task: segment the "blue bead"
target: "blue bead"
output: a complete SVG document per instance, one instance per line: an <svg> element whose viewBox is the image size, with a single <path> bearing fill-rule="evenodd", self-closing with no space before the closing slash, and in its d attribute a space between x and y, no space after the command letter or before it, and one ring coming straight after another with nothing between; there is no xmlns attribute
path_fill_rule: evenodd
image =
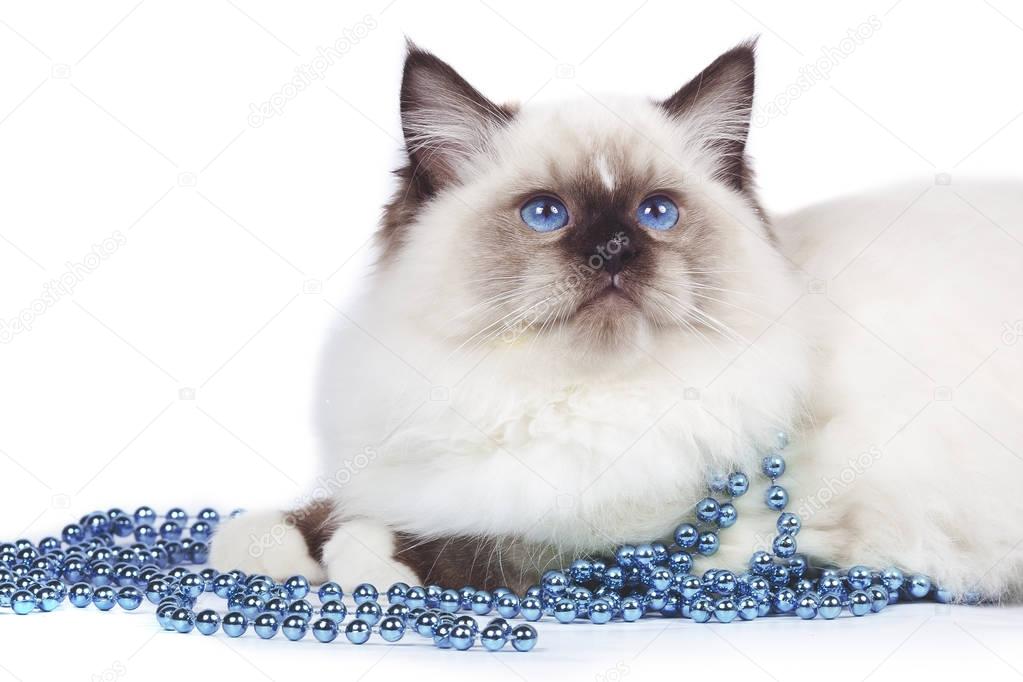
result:
<svg viewBox="0 0 1023 682"><path fill-rule="evenodd" d="M569 623L575 619L577 615L577 609L576 604L573 600L566 598L562 598L557 600L554 606L554 616L557 621L563 624Z"/></svg>
<svg viewBox="0 0 1023 682"><path fill-rule="evenodd" d="M182 508L173 508L167 511L165 516L167 520L173 521L183 526L188 520L188 515Z"/></svg>
<svg viewBox="0 0 1023 682"><path fill-rule="evenodd" d="M412 609L424 607L426 602L426 595L425 590L421 587L416 586L411 588L406 592L405 603Z"/></svg>
<svg viewBox="0 0 1023 682"><path fill-rule="evenodd" d="M360 604L371 601L375 601L379 598L379 593L376 587L368 583L361 583L352 591L352 597L356 604Z"/></svg>
<svg viewBox="0 0 1023 682"><path fill-rule="evenodd" d="M202 635L212 635L219 629L220 623L220 619L217 613L213 610L207 609L196 614L195 619L195 627Z"/></svg>
<svg viewBox="0 0 1023 682"><path fill-rule="evenodd" d="M334 641L338 634L338 626L333 620L326 618L320 618L312 623L311 628L314 638L321 643L328 643Z"/></svg>
<svg viewBox="0 0 1023 682"><path fill-rule="evenodd" d="M797 547L796 541L794 537L786 533L782 533L775 537L772 546L774 553L781 558L787 558L792 556L796 553Z"/></svg>
<svg viewBox="0 0 1023 682"><path fill-rule="evenodd" d="M602 584L606 587L612 590L616 590L621 589L625 581L625 577L622 568L618 566L610 566L605 571L602 580Z"/></svg>
<svg viewBox="0 0 1023 682"><path fill-rule="evenodd" d="M117 594L116 600L119 606L126 610L134 610L140 606L143 600L143 595L138 589L132 586L121 587Z"/></svg>
<svg viewBox="0 0 1023 682"><path fill-rule="evenodd" d="M519 598L513 594L506 594L497 599L497 611L502 617L509 618L513 618L519 615L521 608L521 604Z"/></svg>
<svg viewBox="0 0 1023 682"><path fill-rule="evenodd" d="M389 587L386 593L387 599L389 604L404 604L405 600L405 596L410 586L403 582L396 582Z"/></svg>
<svg viewBox="0 0 1023 682"><path fill-rule="evenodd" d="M93 604L102 611L108 611L116 604L116 592L108 586L104 586L96 587L93 593Z"/></svg>
<svg viewBox="0 0 1023 682"><path fill-rule="evenodd" d="M818 612L819 604L818 598L811 593L808 593L799 598L795 610L796 614L802 619L807 620L815 618Z"/></svg>
<svg viewBox="0 0 1023 682"><path fill-rule="evenodd" d="M589 611L589 617L591 622L598 625L608 623L612 617L612 609L609 603L603 599L597 599L590 604Z"/></svg>
<svg viewBox="0 0 1023 682"><path fill-rule="evenodd" d="M589 581L593 576L593 566L591 562L587 560L576 560L570 565L569 573L573 582L578 583L584 583Z"/></svg>
<svg viewBox="0 0 1023 682"><path fill-rule="evenodd" d="M749 480L745 473L737 472L730 475L728 480L727 487L729 494L735 497L741 496L747 492L749 488Z"/></svg>
<svg viewBox="0 0 1023 682"><path fill-rule="evenodd" d="M538 621L542 616L542 604L538 598L534 597L527 597L522 600L520 611L521 616L528 621Z"/></svg>
<svg viewBox="0 0 1023 682"><path fill-rule="evenodd" d="M319 613L321 617L327 618L336 623L341 623L347 615L347 608L344 603L337 599L330 599L322 603Z"/></svg>
<svg viewBox="0 0 1023 682"><path fill-rule="evenodd" d="M475 639L475 634L472 628L469 626L456 623L452 628L449 635L449 640L452 647L457 650L464 651L469 649L473 646Z"/></svg>
<svg viewBox="0 0 1023 682"><path fill-rule="evenodd" d="M689 613L690 617L694 622L701 623L706 623L713 616L714 610L714 605L709 599L703 598L699 598L691 602Z"/></svg>
<svg viewBox="0 0 1023 682"><path fill-rule="evenodd" d="M392 643L401 639L404 635L405 629L405 625L402 619L396 616L387 616L380 621L378 629L381 638L388 642Z"/></svg>
<svg viewBox="0 0 1023 682"><path fill-rule="evenodd" d="M910 596L916 599L921 599L925 597L930 593L932 585L928 577L921 575L912 575L908 581L907 590Z"/></svg>
<svg viewBox="0 0 1023 682"><path fill-rule="evenodd" d="M882 574L882 581L889 592L895 592L899 590L903 584L905 579L904 574L898 569L893 567L885 570Z"/></svg>
<svg viewBox="0 0 1023 682"><path fill-rule="evenodd" d="M194 629L194 615L190 610L183 608L178 608L171 613L170 620L173 627L178 633L186 634L190 632Z"/></svg>
<svg viewBox="0 0 1023 682"><path fill-rule="evenodd" d="M345 636L351 643L359 645L363 644L369 640L371 632L371 627L366 623L360 620L356 619L349 623L345 629Z"/></svg>
<svg viewBox="0 0 1023 682"><path fill-rule="evenodd" d="M491 624L485 627L480 635L480 643L489 651L497 651L504 647L507 642L507 636L504 629L500 626Z"/></svg>
<svg viewBox="0 0 1023 682"><path fill-rule="evenodd" d="M684 599L693 599L702 589L702 581L698 578L694 576L683 576L680 587L680 591Z"/></svg>
<svg viewBox="0 0 1023 682"><path fill-rule="evenodd" d="M434 645L439 648L446 649L451 648L452 644L450 640L450 635L455 626L454 621L441 620L433 630L432 637Z"/></svg>
<svg viewBox="0 0 1023 682"><path fill-rule="evenodd" d="M691 524L686 523L680 525L675 529L674 538L676 543L680 548L687 549L695 547L699 539L699 533L696 527Z"/></svg>
<svg viewBox="0 0 1023 682"><path fill-rule="evenodd" d="M447 589L440 594L438 602L438 608L447 613L454 613L458 611L460 607L461 598L458 592L452 589Z"/></svg>
<svg viewBox="0 0 1023 682"><path fill-rule="evenodd" d="M720 505L719 514L717 519L717 523L720 528L728 528L732 526L736 523L738 516L736 509L732 503L724 503Z"/></svg>
<svg viewBox="0 0 1023 682"><path fill-rule="evenodd" d="M756 598L749 596L740 599L738 603L738 614L741 619L747 621L755 619L760 613L760 604Z"/></svg>
<svg viewBox="0 0 1023 682"><path fill-rule="evenodd" d="M712 522L717 519L720 510L718 502L710 497L701 500L696 504L695 513L698 519L703 522Z"/></svg>
<svg viewBox="0 0 1023 682"><path fill-rule="evenodd" d="M765 501L768 507L775 511L782 511L788 503L788 493L782 486L776 485L770 486L765 494Z"/></svg>
<svg viewBox="0 0 1023 682"><path fill-rule="evenodd" d="M644 613L643 601L634 597L628 597L622 601L621 608L622 619L628 622L634 622L640 619Z"/></svg>
<svg viewBox="0 0 1023 682"><path fill-rule="evenodd" d="M428 611L421 614L416 618L414 626L416 631L423 637L432 637L433 630L439 622L439 615Z"/></svg>
<svg viewBox="0 0 1023 682"><path fill-rule="evenodd" d="M682 552L673 552L668 558L668 566L676 575L681 574L687 574L691 571L693 563L693 559L688 553Z"/></svg>
<svg viewBox="0 0 1023 682"><path fill-rule="evenodd" d="M871 598L864 590L856 590L849 595L850 607L850 612L855 616L862 616L871 611Z"/></svg>
<svg viewBox="0 0 1023 682"><path fill-rule="evenodd" d="M211 508L203 508L197 515L197 519L201 520L208 523L212 526L216 526L220 522L220 517L217 511Z"/></svg>
<svg viewBox="0 0 1023 682"><path fill-rule="evenodd" d="M246 631L248 626L248 620L243 614L237 611L231 611L224 615L221 626L224 633L233 638L242 636Z"/></svg>
<svg viewBox="0 0 1023 682"><path fill-rule="evenodd" d="M519 625L513 629L510 636L512 645L515 650L521 652L527 652L533 649L537 643L538 637L536 630L532 626L526 625Z"/></svg>
<svg viewBox="0 0 1023 682"><path fill-rule="evenodd" d="M382 617L382 608L376 601L364 601L356 607L355 613L355 617L360 620L371 626L376 625Z"/></svg>
<svg viewBox="0 0 1023 682"><path fill-rule="evenodd" d="M850 587L856 590L862 590L868 587L872 584L872 573L869 568L861 565L851 567L847 572L846 580Z"/></svg>
<svg viewBox="0 0 1023 682"><path fill-rule="evenodd" d="M541 584L545 593L555 596L559 596L565 593L569 584L567 577L559 571L548 571L543 575Z"/></svg>
<svg viewBox="0 0 1023 682"><path fill-rule="evenodd" d="M780 477L785 472L786 466L785 460L780 456L774 455L763 457L761 464L762 471L767 478L775 479Z"/></svg>
<svg viewBox="0 0 1023 682"><path fill-rule="evenodd" d="M478 615L486 615L493 609L493 596L490 592L483 590L479 590L473 595L471 606L472 611Z"/></svg>
<svg viewBox="0 0 1023 682"><path fill-rule="evenodd" d="M36 605L36 598L29 590L17 590L11 597L11 607L16 614L21 615L26 615L35 609Z"/></svg>
<svg viewBox="0 0 1023 682"><path fill-rule="evenodd" d="M344 595L342 588L335 582L327 582L322 584L318 590L317 595L321 602L324 602L332 599L341 600Z"/></svg>
<svg viewBox="0 0 1023 682"><path fill-rule="evenodd" d="M733 600L729 598L723 598L714 603L714 615L716 619L723 623L728 623L735 619L738 614L738 608Z"/></svg>
<svg viewBox="0 0 1023 682"><path fill-rule="evenodd" d="M818 611L819 615L826 620L830 620L835 618L841 613L842 607L842 603L839 597L834 594L826 594L821 598Z"/></svg>
<svg viewBox="0 0 1023 682"><path fill-rule="evenodd" d="M711 531L707 531L700 534L698 544L698 551L701 555L708 556L714 554L718 549L720 544L717 534Z"/></svg>
<svg viewBox="0 0 1023 682"><path fill-rule="evenodd" d="M253 622L253 629L261 639L270 639L275 636L280 626L280 617L275 613L269 612L265 612L257 615Z"/></svg>

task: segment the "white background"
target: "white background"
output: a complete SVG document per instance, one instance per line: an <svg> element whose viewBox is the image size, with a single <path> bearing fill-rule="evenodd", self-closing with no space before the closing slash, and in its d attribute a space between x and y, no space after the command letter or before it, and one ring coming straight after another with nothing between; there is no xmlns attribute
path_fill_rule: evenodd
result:
<svg viewBox="0 0 1023 682"><path fill-rule="evenodd" d="M917 0L846 3L667 2L580 3L377 0L370 2L278 3L247 0L129 1L0 4L0 321L0 439L0 537L42 536L96 506L286 506L302 494L315 469L315 438L311 426L312 387L325 334L368 265L366 247L401 155L397 95L404 34L441 55L493 99L543 99L621 91L665 98L724 49L759 33L758 121L751 142L766 206L775 212L896 180L944 182L967 176L1018 176L1023 137L1023 10L1008 1L946 3ZM197 671L281 679L309 673L387 678L404 669L441 674L474 665L490 676L533 680L552 674L611 682L663 667L780 679L896 677L936 659L948 674L1020 675L1023 653L1011 643L1019 612L919 606L873 620L697 629L688 623L653 621L636 626L544 628L543 653L527 656L469 654L456 663L424 646L338 648L273 643L209 641L157 633L149 616L81 613L18 620L0 613L0 679L167 678ZM362 36L311 85L296 94L284 88L299 69L314 65L318 50L352 34ZM286 95L278 112L254 125L251 106ZM75 285L43 306L38 303L48 282L64 278ZM88 254L112 237L121 242L96 265ZM873 21L872 34L849 47L848 32ZM30 317L30 329L10 331L12 319Z"/></svg>

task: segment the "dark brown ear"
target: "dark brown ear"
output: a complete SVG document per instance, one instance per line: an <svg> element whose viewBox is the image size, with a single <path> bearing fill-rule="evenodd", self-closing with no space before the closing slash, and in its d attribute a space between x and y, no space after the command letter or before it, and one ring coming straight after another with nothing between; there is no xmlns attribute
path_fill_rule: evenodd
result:
<svg viewBox="0 0 1023 682"><path fill-rule="evenodd" d="M456 180L459 166L467 159L486 150L493 132L510 122L512 111L490 101L461 77L445 62L409 42L404 68L400 100L403 131L413 173L426 182L432 192Z"/></svg>
<svg viewBox="0 0 1023 682"><path fill-rule="evenodd" d="M737 189L743 191L747 176L745 150L750 126L755 82L755 40L738 45L720 56L692 80L661 104L669 116L691 127L701 139L703 150L715 158L719 177Z"/></svg>

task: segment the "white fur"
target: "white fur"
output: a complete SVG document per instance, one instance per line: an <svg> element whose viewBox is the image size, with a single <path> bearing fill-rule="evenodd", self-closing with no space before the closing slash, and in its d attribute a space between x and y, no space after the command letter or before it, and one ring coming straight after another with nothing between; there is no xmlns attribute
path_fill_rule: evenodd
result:
<svg viewBox="0 0 1023 682"><path fill-rule="evenodd" d="M324 572L320 564L311 558L305 542L298 530L288 523L283 513L274 511L247 513L225 521L219 527L210 547L210 564L226 570L238 569L250 574L265 574L280 579L296 574L304 575L315 583L323 580Z"/></svg>

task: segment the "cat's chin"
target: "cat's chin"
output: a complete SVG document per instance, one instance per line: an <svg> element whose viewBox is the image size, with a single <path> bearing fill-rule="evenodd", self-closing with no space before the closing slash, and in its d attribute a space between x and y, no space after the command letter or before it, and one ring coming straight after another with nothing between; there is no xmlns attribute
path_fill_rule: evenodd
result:
<svg viewBox="0 0 1023 682"><path fill-rule="evenodd" d="M633 343L646 327L646 322L641 308L631 295L617 288L609 287L580 305L567 323L572 332L572 341L592 351L613 351Z"/></svg>

